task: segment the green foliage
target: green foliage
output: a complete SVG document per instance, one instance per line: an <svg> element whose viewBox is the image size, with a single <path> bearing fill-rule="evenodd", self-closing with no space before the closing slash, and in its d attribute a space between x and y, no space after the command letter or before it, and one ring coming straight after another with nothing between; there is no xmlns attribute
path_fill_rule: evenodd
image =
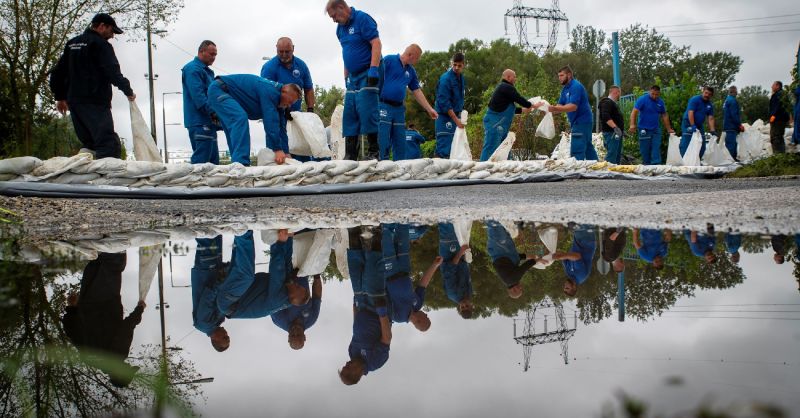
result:
<svg viewBox="0 0 800 418"><path fill-rule="evenodd" d="M759 119L766 122L769 116L769 91L759 86L752 85L745 87L739 91L737 98L739 105L740 103L742 120L745 123L752 123Z"/></svg>
<svg viewBox="0 0 800 418"><path fill-rule="evenodd" d="M569 48L572 53L584 53L600 57L604 55L608 57L610 53L606 35L604 31L590 26L579 25L571 30L571 39Z"/></svg>
<svg viewBox="0 0 800 418"><path fill-rule="evenodd" d="M669 38L662 34L658 34L656 30L639 24L635 24L621 31L619 35L620 53L620 67L623 91L630 91L634 86L645 87L658 78L665 80L670 80L680 77L680 73L676 73L676 68L682 63L690 59L691 55L688 46L679 46L673 45Z"/></svg>
<svg viewBox="0 0 800 418"><path fill-rule="evenodd" d="M726 175L726 177L731 178L764 177L772 176L795 175L800 174L800 155L784 153L785 154L777 154L754 162L746 166L741 167L735 171Z"/></svg>
<svg viewBox="0 0 800 418"><path fill-rule="evenodd" d="M315 98L315 111L321 118L325 126L329 126L331 118L336 106L343 103L344 99L344 89L334 86L332 86L328 89L318 85L314 88Z"/></svg>

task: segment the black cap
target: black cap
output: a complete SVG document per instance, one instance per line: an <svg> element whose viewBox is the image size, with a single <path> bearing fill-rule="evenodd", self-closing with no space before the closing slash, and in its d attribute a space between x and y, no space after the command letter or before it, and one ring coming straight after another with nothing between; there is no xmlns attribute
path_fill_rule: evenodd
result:
<svg viewBox="0 0 800 418"><path fill-rule="evenodd" d="M93 25L102 23L111 26L115 34L122 34L123 32L117 25L114 19L109 14L103 13L97 13L93 18L91 22Z"/></svg>

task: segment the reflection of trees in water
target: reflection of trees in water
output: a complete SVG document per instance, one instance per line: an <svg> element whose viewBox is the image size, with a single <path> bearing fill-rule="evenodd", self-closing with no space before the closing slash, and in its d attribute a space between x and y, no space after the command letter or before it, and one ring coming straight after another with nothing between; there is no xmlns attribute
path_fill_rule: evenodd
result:
<svg viewBox="0 0 800 418"><path fill-rule="evenodd" d="M3 279L2 286L13 299L0 300L0 408L0 416L82 416L105 415L115 411L131 411L150 408L159 382L157 377L145 375L159 370L159 346L143 346L132 356L140 358L131 363L142 367L141 375L127 389L114 388L106 374L86 363L97 365L107 360L97 356L84 357L69 343L60 323L66 304L66 294L71 286L64 283L63 265L46 268L36 265L0 261L0 275ZM189 381L198 377L193 364L180 356L181 352L169 350L167 357L167 367L172 381ZM198 386L189 384L170 387L167 401L181 410L187 411L191 404L189 400L201 396Z"/></svg>

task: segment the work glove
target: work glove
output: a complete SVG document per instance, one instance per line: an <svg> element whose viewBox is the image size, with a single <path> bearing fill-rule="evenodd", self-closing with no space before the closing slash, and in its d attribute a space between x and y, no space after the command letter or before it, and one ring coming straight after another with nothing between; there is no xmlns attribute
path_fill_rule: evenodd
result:
<svg viewBox="0 0 800 418"><path fill-rule="evenodd" d="M744 126L742 125L740 125L739 128L739 132L744 132L745 130Z"/></svg>
<svg viewBox="0 0 800 418"><path fill-rule="evenodd" d="M388 315L388 313L386 297L382 296L380 296L375 298L376 312L380 317L384 317Z"/></svg>
<svg viewBox="0 0 800 418"><path fill-rule="evenodd" d="M367 86L370 87L377 87L379 82L379 74L378 67L372 67L369 68L367 75Z"/></svg>
<svg viewBox="0 0 800 418"><path fill-rule="evenodd" d="M776 118L775 116L771 116L769 120L769 123L774 123Z"/></svg>
<svg viewBox="0 0 800 418"><path fill-rule="evenodd" d="M284 111L284 115L288 122L289 121L293 121L293 117L291 116L291 112L290 108L285 108Z"/></svg>
<svg viewBox="0 0 800 418"><path fill-rule="evenodd" d="M696 128L693 126L688 126L686 129L686 133L691 134L693 134Z"/></svg>
<svg viewBox="0 0 800 418"><path fill-rule="evenodd" d="M614 127L614 134L617 138L622 139L623 137L623 131L617 126L618 127Z"/></svg>

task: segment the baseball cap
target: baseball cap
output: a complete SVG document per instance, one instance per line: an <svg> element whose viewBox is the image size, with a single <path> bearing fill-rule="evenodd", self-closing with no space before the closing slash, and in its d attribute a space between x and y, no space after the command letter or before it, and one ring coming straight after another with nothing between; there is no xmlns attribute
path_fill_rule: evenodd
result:
<svg viewBox="0 0 800 418"><path fill-rule="evenodd" d="M106 24L112 26L113 32L116 34L122 34L123 32L117 25L114 19L109 14L103 13L97 13L93 18L91 22L93 24L97 24L101 23Z"/></svg>

